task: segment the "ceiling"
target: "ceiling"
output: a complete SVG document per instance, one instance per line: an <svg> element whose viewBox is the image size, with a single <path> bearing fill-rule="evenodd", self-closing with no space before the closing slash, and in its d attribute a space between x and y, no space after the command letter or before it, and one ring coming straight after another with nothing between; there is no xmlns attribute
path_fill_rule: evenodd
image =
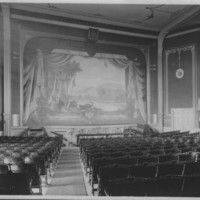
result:
<svg viewBox="0 0 200 200"><path fill-rule="evenodd" d="M97 22L107 24L115 25L117 26L133 28L145 30L159 31L174 20L179 16L184 14L193 5L185 4L124 4L113 4L75 3L53 3L47 3L41 4L37 3L23 4L26 6L31 7L32 11L45 13L52 12L58 15L63 16L74 19L79 19L87 21ZM183 26L199 23L199 19L197 20L193 20L189 19L191 20L182 25ZM14 7L20 6L16 3L11 5Z"/></svg>
<svg viewBox="0 0 200 200"><path fill-rule="evenodd" d="M163 28L167 24L188 9L189 5L165 5L161 4L159 5L151 4L147 5L141 4L61 4L51 3L49 4L37 4L40 6L71 14L72 17L88 18L99 21L108 21L111 23L122 25L130 27L136 27L144 29L159 30Z"/></svg>
<svg viewBox="0 0 200 200"><path fill-rule="evenodd" d="M164 25L174 19L178 15L184 11L188 7L185 5L133 5L135 4L127 5L121 5L117 4L115 5L89 4L72 4L68 5L54 4L49 4L52 5L59 9L63 9L69 12L92 17L95 18L106 19L111 21L125 24L128 26L136 26L149 29L157 30L161 29Z"/></svg>

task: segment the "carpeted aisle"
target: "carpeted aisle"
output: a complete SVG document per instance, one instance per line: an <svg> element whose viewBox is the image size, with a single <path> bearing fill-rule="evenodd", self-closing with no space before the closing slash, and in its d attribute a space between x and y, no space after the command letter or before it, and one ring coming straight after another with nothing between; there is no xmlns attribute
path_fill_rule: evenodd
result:
<svg viewBox="0 0 200 200"><path fill-rule="evenodd" d="M54 174L46 193L46 195L80 195L85 196L87 195L83 176L81 169L81 165L79 157L79 148L75 147L67 147L69 148L64 148L61 155Z"/></svg>

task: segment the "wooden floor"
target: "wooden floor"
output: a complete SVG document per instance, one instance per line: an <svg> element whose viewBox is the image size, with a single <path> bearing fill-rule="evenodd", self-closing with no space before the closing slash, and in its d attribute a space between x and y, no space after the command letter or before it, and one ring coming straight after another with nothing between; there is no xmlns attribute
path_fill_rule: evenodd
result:
<svg viewBox="0 0 200 200"><path fill-rule="evenodd" d="M84 182L83 174L81 169L81 165L79 155L79 148L75 147L67 147L63 149L63 150L59 160L54 174L46 193L46 195L69 195L74 196L72 195L81 196L85 196L87 195L86 188Z"/></svg>

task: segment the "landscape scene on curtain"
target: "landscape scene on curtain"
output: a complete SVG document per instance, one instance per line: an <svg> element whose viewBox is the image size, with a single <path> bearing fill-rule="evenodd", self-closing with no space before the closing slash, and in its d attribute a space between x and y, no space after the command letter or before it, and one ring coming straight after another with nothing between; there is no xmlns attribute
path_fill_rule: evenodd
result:
<svg viewBox="0 0 200 200"><path fill-rule="evenodd" d="M24 82L24 116L27 116L23 123L28 126L43 125L65 126L70 125L105 125L126 124L133 123L133 119L130 116L131 109L127 102L127 98L125 69L120 69L110 62L109 63L109 58L99 58L76 55L71 55L67 57L68 61L63 64L56 65L47 63L48 58L43 57L37 58L39 60L32 62L37 72L32 72L37 75L29 75L25 70L24 75L30 76L23 79L28 80ZM31 77L35 77L33 81L36 84L31 84L28 81ZM45 62L44 66L41 65Z"/></svg>
<svg viewBox="0 0 200 200"><path fill-rule="evenodd" d="M74 56L65 68L60 68L55 74L52 69L48 71L48 89L50 92L49 96L50 96L48 104L49 106L49 114L47 123L56 122L56 124L69 124L80 125L93 124L114 124L127 121L125 116L126 106L125 70L120 70L113 66L105 64L105 59L95 58L90 58L78 56Z"/></svg>

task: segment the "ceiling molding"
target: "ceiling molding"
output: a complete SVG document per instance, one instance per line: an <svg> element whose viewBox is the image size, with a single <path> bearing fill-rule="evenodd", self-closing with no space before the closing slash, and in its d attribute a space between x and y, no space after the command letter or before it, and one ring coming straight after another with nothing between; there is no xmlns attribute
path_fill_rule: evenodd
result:
<svg viewBox="0 0 200 200"><path fill-rule="evenodd" d="M166 34L173 30L179 25L186 21L187 19L187 21L193 17L194 17L198 14L200 13L200 6L198 5L191 5L186 11L177 16L174 20L169 23L162 29L161 28L160 34Z"/></svg>
<svg viewBox="0 0 200 200"><path fill-rule="evenodd" d="M143 26L132 26L131 23L123 23L123 25L119 22L115 21L115 19L111 20L106 19L102 16L97 16L90 14L84 16L84 12L77 14L78 12L70 10L67 10L67 12L59 8L52 8L47 6L45 7L40 6L40 4L21 4L11 3L13 4L8 4L13 10L12 14L12 18L26 21L30 21L56 25L71 27L75 28L88 29L92 27L96 28L103 32L123 35L154 39L158 39L159 31L151 31L155 29L144 28ZM171 19L161 31L165 30L169 26L179 19L181 24L181 18L185 19L185 13L187 14L189 10L199 7L199 5L188 5L188 8L183 11L179 13L175 19ZM174 37L192 32L197 31L197 29L191 30L185 30L180 32L178 31L174 33L173 29L170 29L169 35L166 36L169 38ZM172 27L176 28L176 24Z"/></svg>
<svg viewBox="0 0 200 200"><path fill-rule="evenodd" d="M195 28L188 30L182 31L175 33L169 34L171 35L166 36L166 38L171 38L183 35L188 34L195 32L200 31L200 27L196 28Z"/></svg>
<svg viewBox="0 0 200 200"><path fill-rule="evenodd" d="M126 23L128 22L124 20L110 19L106 19L106 18L102 16L98 16L87 14L88 15L80 13L71 11L68 10L67 12L63 10L49 7L44 7L40 6L37 4L20 4L12 3L14 4L9 4L11 8L15 9L19 9L32 12L46 14L74 19L81 19L87 21L98 23L110 24L118 26L125 27L133 28L142 30L159 31L157 28L155 28L148 26L143 26L136 23L135 24L131 23Z"/></svg>
<svg viewBox="0 0 200 200"><path fill-rule="evenodd" d="M27 21L29 21L43 23L55 25L64 26L76 28L88 29L92 27L91 26L76 24L71 23L63 22L52 20L37 18L33 17L23 16L15 14L12 14L11 17L15 19ZM123 31L110 29L98 27L94 27L96 28L100 29L98 30L106 33L119 34L129 36L142 37L144 38L157 39L157 36L155 35L146 34L142 33L138 33Z"/></svg>

